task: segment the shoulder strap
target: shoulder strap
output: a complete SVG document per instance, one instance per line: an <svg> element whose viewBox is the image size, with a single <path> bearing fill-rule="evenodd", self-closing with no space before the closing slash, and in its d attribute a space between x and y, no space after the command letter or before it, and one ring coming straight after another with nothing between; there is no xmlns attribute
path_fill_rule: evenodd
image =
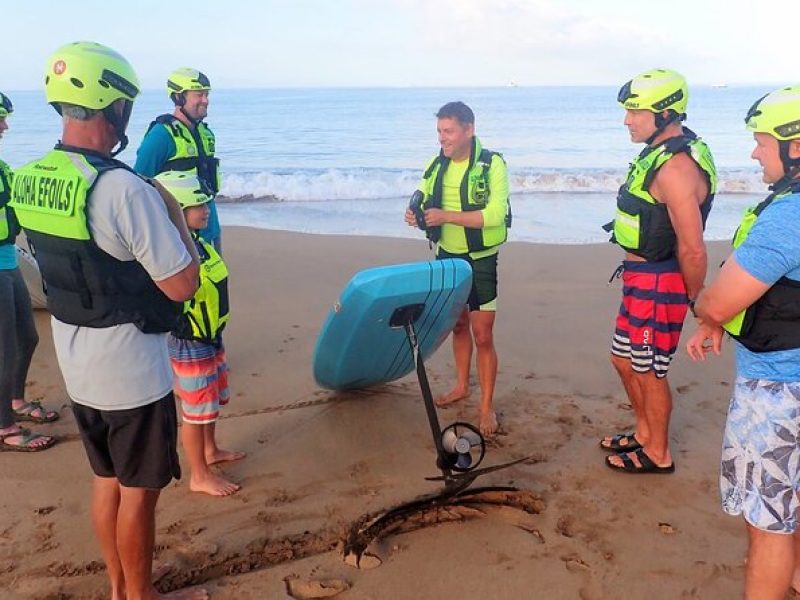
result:
<svg viewBox="0 0 800 600"><path fill-rule="evenodd" d="M659 145L662 149L661 153L668 153L673 156L681 152L689 152L689 145L693 140L698 138L694 133L687 129L684 134L667 139ZM644 191L648 191L656 175L665 162L660 164L654 164L659 160L656 158L653 164L645 176L642 187Z"/></svg>
<svg viewBox="0 0 800 600"><path fill-rule="evenodd" d="M505 162L503 155L499 152L494 151L483 148L477 161L482 164L482 175L488 186L488 175L491 167L492 161L495 156L499 157Z"/></svg>
<svg viewBox="0 0 800 600"><path fill-rule="evenodd" d="M160 115L148 125L145 135L151 131L154 126L158 125L164 125L169 126L173 120L178 120L171 114L163 114Z"/></svg>
<svg viewBox="0 0 800 600"><path fill-rule="evenodd" d="M158 116L153 123L164 124L170 124L178 119L172 114L168 113Z"/></svg>
<svg viewBox="0 0 800 600"><path fill-rule="evenodd" d="M487 191L490 193L489 180L489 175L493 158L497 155L505 164L505 160L502 153L482 148L481 152L479 156L479 161L482 165L482 177L485 183ZM507 228L511 227L513 219L510 196L507 200L507 210L505 218L505 223Z"/></svg>
<svg viewBox="0 0 800 600"><path fill-rule="evenodd" d="M84 148L80 148L59 143L54 147L57 150L79 154L81 154L87 161L97 172L97 176L87 192L87 196L92 191L103 174L115 169L123 169L134 175L148 184L152 185L148 179L142 176L124 162Z"/></svg>
<svg viewBox="0 0 800 600"><path fill-rule="evenodd" d="M423 179L428 179L436 168L442 161L442 157L441 152L437 157L433 159L423 175Z"/></svg>

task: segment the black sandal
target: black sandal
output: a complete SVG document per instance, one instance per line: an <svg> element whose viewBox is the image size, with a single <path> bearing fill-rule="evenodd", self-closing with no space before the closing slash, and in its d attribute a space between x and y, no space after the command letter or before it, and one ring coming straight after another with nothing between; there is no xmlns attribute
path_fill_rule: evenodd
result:
<svg viewBox="0 0 800 600"><path fill-rule="evenodd" d="M630 457L628 453L620 453L616 455L621 458L623 465L619 466L612 463L610 456L605 459L606 465L613 470L636 474L648 473L661 474L669 474L675 472L675 466L674 461L670 466L663 467L656 465L648 456L642 448L633 452L641 466L637 466Z"/></svg>
<svg viewBox="0 0 800 600"><path fill-rule="evenodd" d="M632 452L642 448L642 446L635 437L635 433L623 433L613 436L610 441L609 445L604 445L605 438L600 441L600 447L604 450L617 453ZM627 440L627 445L621 445L621 440Z"/></svg>

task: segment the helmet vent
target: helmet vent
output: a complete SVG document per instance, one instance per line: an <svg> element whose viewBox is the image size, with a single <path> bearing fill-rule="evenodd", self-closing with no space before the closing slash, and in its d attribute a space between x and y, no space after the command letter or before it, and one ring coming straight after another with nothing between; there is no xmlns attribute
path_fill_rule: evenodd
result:
<svg viewBox="0 0 800 600"><path fill-rule="evenodd" d="M782 137L787 138L795 136L800 133L800 119L792 122L788 123L775 127L775 132Z"/></svg>
<svg viewBox="0 0 800 600"><path fill-rule="evenodd" d="M673 104L679 101L684 98L683 90L679 90L667 97L657 102L653 103L653 109L660 111L664 110Z"/></svg>
<svg viewBox="0 0 800 600"><path fill-rule="evenodd" d="M99 85L107 89L110 88L110 85L105 81L101 79L99 79L98 82Z"/></svg>
<svg viewBox="0 0 800 600"><path fill-rule="evenodd" d="M84 86L83 82L78 79L73 77L70 80L73 85L78 88L83 88Z"/></svg>

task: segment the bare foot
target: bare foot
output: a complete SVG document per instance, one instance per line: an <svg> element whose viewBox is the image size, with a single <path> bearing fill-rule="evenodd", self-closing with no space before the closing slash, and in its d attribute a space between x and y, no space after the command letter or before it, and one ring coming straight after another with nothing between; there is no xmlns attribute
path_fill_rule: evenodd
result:
<svg viewBox="0 0 800 600"><path fill-rule="evenodd" d="M156 600L208 600L210 597L209 593L204 588L192 587L174 591L166 594L157 594L155 597Z"/></svg>
<svg viewBox="0 0 800 600"><path fill-rule="evenodd" d="M246 453L244 452L225 450L217 448L215 452L206 456L206 462L209 466L217 463L238 461L246 457Z"/></svg>
<svg viewBox="0 0 800 600"><path fill-rule="evenodd" d="M435 405L441 408L445 407L459 401L466 399L470 396L470 388L462 388L456 387L450 392L439 397L435 401Z"/></svg>
<svg viewBox="0 0 800 600"><path fill-rule="evenodd" d="M479 415L479 429L482 435L486 438L491 437L496 433L499 427L495 411L493 409L485 412L481 411Z"/></svg>
<svg viewBox="0 0 800 600"><path fill-rule="evenodd" d="M229 496L239 491L241 486L225 479L213 473L209 473L208 475L200 477L191 476L190 481L190 491L204 493L214 496Z"/></svg>

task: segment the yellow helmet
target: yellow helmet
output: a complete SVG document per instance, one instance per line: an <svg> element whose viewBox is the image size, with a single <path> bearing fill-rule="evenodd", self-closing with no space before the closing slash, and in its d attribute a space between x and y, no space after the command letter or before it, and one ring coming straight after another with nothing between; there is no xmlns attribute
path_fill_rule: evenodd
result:
<svg viewBox="0 0 800 600"><path fill-rule="evenodd" d="M61 47L48 58L45 76L45 88L47 101L52 104L67 103L92 109L101 110L107 107L117 100L122 99L132 102L139 93L139 81L133 68L127 60L111 48L92 42L75 42Z"/></svg>
<svg viewBox="0 0 800 600"><path fill-rule="evenodd" d="M165 187L175 198L180 206L184 209L194 206L205 204L212 200L212 196L206 193L197 176L194 172L188 171L166 171L155 176L155 179Z"/></svg>
<svg viewBox="0 0 800 600"><path fill-rule="evenodd" d="M755 102L746 115L745 120L747 129L754 132L769 134L781 141L785 140L800 139L800 85L783 87L765 95Z"/></svg>
<svg viewBox="0 0 800 600"><path fill-rule="evenodd" d="M11 101L7 96L0 92L0 119L4 119L8 117L13 111L13 105Z"/></svg>
<svg viewBox="0 0 800 600"><path fill-rule="evenodd" d="M686 113L688 101L688 86L684 77L675 71L667 69L658 68L641 73L623 85L618 94L618 102L624 109L642 109L657 113L667 110L672 110L681 115Z"/></svg>
<svg viewBox="0 0 800 600"><path fill-rule="evenodd" d="M184 92L189 91L211 91L211 86L209 78L203 73L196 69L190 68L179 68L172 72L167 79L167 92L169 96L176 104L180 105L179 99L182 98Z"/></svg>
<svg viewBox="0 0 800 600"><path fill-rule="evenodd" d="M800 168L800 158L791 158L790 153L790 145L792 141L800 139L800 85L795 85L782 88L765 95L755 102L746 115L745 120L747 129L755 133L766 133L777 139L779 147L779 155L784 168L786 179L793 179Z"/></svg>

